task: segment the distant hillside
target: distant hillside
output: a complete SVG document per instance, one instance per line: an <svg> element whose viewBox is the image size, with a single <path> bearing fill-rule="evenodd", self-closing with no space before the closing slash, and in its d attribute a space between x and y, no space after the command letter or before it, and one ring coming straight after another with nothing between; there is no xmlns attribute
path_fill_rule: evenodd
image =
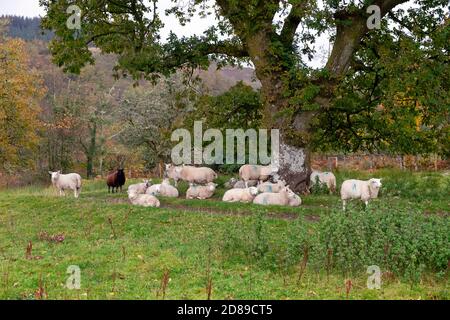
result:
<svg viewBox="0 0 450 320"><path fill-rule="evenodd" d="M9 25L8 36L12 37L19 38L26 40L38 40L49 41L53 37L53 33L49 31L43 32L40 27L40 23L41 19L37 17L32 18L6 15L1 15L0 19L5 19L9 20Z"/></svg>

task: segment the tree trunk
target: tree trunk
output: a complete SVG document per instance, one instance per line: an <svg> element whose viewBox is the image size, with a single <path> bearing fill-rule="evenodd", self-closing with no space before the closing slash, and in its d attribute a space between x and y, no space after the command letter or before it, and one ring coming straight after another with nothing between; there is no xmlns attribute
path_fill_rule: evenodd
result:
<svg viewBox="0 0 450 320"><path fill-rule="evenodd" d="M309 180L311 172L310 158L311 152L306 148L296 147L282 141L280 143L280 154L279 173L282 179L286 181L289 186L294 192L303 194L308 192Z"/></svg>

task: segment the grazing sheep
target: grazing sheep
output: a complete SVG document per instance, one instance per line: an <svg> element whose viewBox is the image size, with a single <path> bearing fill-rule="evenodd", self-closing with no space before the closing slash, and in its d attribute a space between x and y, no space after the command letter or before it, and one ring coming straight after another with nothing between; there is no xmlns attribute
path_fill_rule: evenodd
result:
<svg viewBox="0 0 450 320"><path fill-rule="evenodd" d="M380 179L373 178L367 181L357 180L353 179L344 181L341 187L341 199L343 202L343 209L345 212L347 200L352 199L360 199L364 201L366 208L370 199L377 198L380 189L382 185Z"/></svg>
<svg viewBox="0 0 450 320"><path fill-rule="evenodd" d="M186 199L199 199L204 200L202 199L207 199L213 196L214 193L217 186L217 184L211 182L204 186L195 185L191 185L188 189L186 193Z"/></svg>
<svg viewBox="0 0 450 320"><path fill-rule="evenodd" d="M177 186L178 180L182 180L187 182L190 184L206 184L212 182L217 178L217 174L212 169L205 167L196 167L183 165L181 166L175 166L171 164L166 164L166 171L167 177L172 178L175 182L175 186Z"/></svg>
<svg viewBox="0 0 450 320"><path fill-rule="evenodd" d="M250 165L246 164L248 165L243 165L239 170L239 175L241 179L245 182L245 186L248 187L250 185L248 184L250 180L257 180L261 182L263 182L267 180L279 170L275 167L271 165L266 166L256 165Z"/></svg>
<svg viewBox="0 0 450 320"><path fill-rule="evenodd" d="M155 196L147 194L139 194L135 193L132 191L128 191L128 195L130 202L134 205L146 207L157 207L161 206L159 201Z"/></svg>
<svg viewBox="0 0 450 320"><path fill-rule="evenodd" d="M336 179L335 175L331 172L322 172L313 170L310 176L310 188L317 183L326 185L329 190L330 194L335 192L336 190Z"/></svg>
<svg viewBox="0 0 450 320"><path fill-rule="evenodd" d="M289 205L290 201L295 198L296 195L287 187L285 187L281 189L279 193L262 193L256 196L253 202L254 204L267 205L282 205L286 206Z"/></svg>
<svg viewBox="0 0 450 320"><path fill-rule="evenodd" d="M151 180L143 180L143 183L135 184L129 186L128 189L128 194L132 193L139 194L145 194L147 190L151 185Z"/></svg>
<svg viewBox="0 0 450 320"><path fill-rule="evenodd" d="M178 191L175 187L171 186L168 178L167 178L165 179L164 179L160 186L159 191L160 196L171 197L177 198L179 196L179 192Z"/></svg>
<svg viewBox="0 0 450 320"><path fill-rule="evenodd" d="M117 193L119 188L120 188L120 192L122 192L122 186L125 184L126 180L124 169L118 169L107 176L107 180L106 180L108 188L108 193L110 192L112 187L112 192L113 194L115 190Z"/></svg>
<svg viewBox="0 0 450 320"><path fill-rule="evenodd" d="M265 182L259 185L258 186L258 192L263 193L276 193L280 192L281 189L285 187L286 183L282 180L281 180L276 183Z"/></svg>
<svg viewBox="0 0 450 320"><path fill-rule="evenodd" d="M297 207L301 205L302 201L300 197L301 196L299 196L295 194L294 197L289 199L289 206L293 207Z"/></svg>
<svg viewBox="0 0 450 320"><path fill-rule="evenodd" d="M61 171L53 172L49 171L50 176L51 174L51 179L53 186L57 188L59 191L60 196L65 195L65 190L69 189L74 191L75 198L78 198L81 190L82 180L80 175L76 173L65 174L61 174Z"/></svg>
<svg viewBox="0 0 450 320"><path fill-rule="evenodd" d="M250 188L243 189L239 188L233 189L226 191L224 195L222 200L225 202L239 202L248 203L253 202L253 201L255 197L258 193L258 191L256 187L248 187Z"/></svg>

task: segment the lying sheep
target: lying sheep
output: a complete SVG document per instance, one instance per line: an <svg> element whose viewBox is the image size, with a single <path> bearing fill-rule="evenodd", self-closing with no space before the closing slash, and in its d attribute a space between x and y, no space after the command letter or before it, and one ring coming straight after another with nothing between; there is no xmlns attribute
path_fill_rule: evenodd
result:
<svg viewBox="0 0 450 320"><path fill-rule="evenodd" d="M179 193L177 189L171 185L168 178L165 178L161 184L159 190L159 194L162 196L168 197L172 197L177 198L179 195Z"/></svg>
<svg viewBox="0 0 450 320"><path fill-rule="evenodd" d="M225 202L238 202L249 203L253 202L253 201L255 197L258 193L258 191L256 187L248 187L250 188L243 189L239 188L233 189L226 191L222 199Z"/></svg>
<svg viewBox="0 0 450 320"><path fill-rule="evenodd" d="M279 170L275 167L271 165L266 166L256 165L243 165L239 170L239 175L241 179L245 182L245 186L248 187L249 185L248 184L249 180L257 180L261 182L263 182L267 180Z"/></svg>
<svg viewBox="0 0 450 320"><path fill-rule="evenodd" d="M132 191L130 193L128 190L128 195L130 202L134 205L146 207L160 207L160 203L158 199L155 196L147 194L138 194Z"/></svg>
<svg viewBox="0 0 450 320"><path fill-rule="evenodd" d="M299 196L295 194L294 197L289 199L289 206L293 207L297 207L301 205L302 201L300 197L301 196Z"/></svg>
<svg viewBox="0 0 450 320"><path fill-rule="evenodd" d="M263 193L276 193L280 192L281 189L285 187L286 183L283 181L281 180L276 183L266 182L263 183L258 185L258 192Z"/></svg>
<svg viewBox="0 0 450 320"><path fill-rule="evenodd" d="M336 190L336 179L335 175L331 172L322 172L313 170L310 176L310 189L312 188L311 187L318 183L326 185L330 193L330 194L335 192Z"/></svg>
<svg viewBox="0 0 450 320"><path fill-rule="evenodd" d="M81 190L82 180L80 175L76 173L65 174L61 174L61 171L53 172L49 171L50 176L51 174L51 179L53 186L57 188L59 192L60 196L66 195L64 191L68 189L74 191L75 198L78 198Z"/></svg>
<svg viewBox="0 0 450 320"><path fill-rule="evenodd" d="M239 188L243 189L246 188L246 183L242 180L240 180L235 183L234 188ZM258 185L259 181L257 180L248 180L247 182L247 186L250 187L256 187Z"/></svg>
<svg viewBox="0 0 450 320"><path fill-rule="evenodd" d="M128 194L132 193L139 194L145 194L147 190L151 185L151 180L143 180L143 183L135 184L129 186L128 189Z"/></svg>
<svg viewBox="0 0 450 320"><path fill-rule="evenodd" d="M233 177L234 178L230 178L230 180L225 183L224 186L227 189L238 188L242 189L246 188L245 183L243 180L239 180ZM255 187L258 185L259 181L257 180L250 180L246 183L250 187Z"/></svg>
<svg viewBox="0 0 450 320"><path fill-rule="evenodd" d="M214 193L217 186L217 184L211 182L204 186L195 185L191 185L188 189L186 193L186 199L206 199L211 197Z"/></svg>
<svg viewBox="0 0 450 320"><path fill-rule="evenodd" d="M287 187L285 187L281 189L279 193L262 193L256 196L253 202L254 204L267 205L281 205L285 206L289 205L292 200L296 199L296 195Z"/></svg>
<svg viewBox="0 0 450 320"><path fill-rule="evenodd" d="M352 199L360 199L364 201L366 208L370 199L377 198L380 189L382 185L380 179L373 178L367 181L357 180L352 179L344 181L341 187L341 199L343 202L343 209L345 212L347 200Z"/></svg>
<svg viewBox="0 0 450 320"><path fill-rule="evenodd" d="M148 187L145 193L149 195L158 196L160 195L161 185L162 184L155 184Z"/></svg>
<svg viewBox="0 0 450 320"><path fill-rule="evenodd" d="M196 167L183 165L181 166L175 166L171 164L166 164L166 172L167 176L175 181L175 186L177 186L178 181L181 180L185 181L192 185L193 184L206 184L212 182L217 178L217 174L212 169L205 167Z"/></svg>

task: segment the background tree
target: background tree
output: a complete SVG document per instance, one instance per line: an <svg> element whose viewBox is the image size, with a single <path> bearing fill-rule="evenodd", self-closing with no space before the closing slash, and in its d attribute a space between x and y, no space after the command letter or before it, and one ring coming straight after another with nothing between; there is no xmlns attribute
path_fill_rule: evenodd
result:
<svg viewBox="0 0 450 320"><path fill-rule="evenodd" d="M0 133L0 171L10 173L14 170L26 168L34 165L32 153L38 145L38 132L42 127L38 117L40 110L39 102L44 93L44 89L42 85L42 80L34 69L30 71L29 66L29 59L26 52L24 41L17 39L11 39L5 36L3 32L6 25L5 21L0 20Z"/></svg>
<svg viewBox="0 0 450 320"><path fill-rule="evenodd" d="M170 139L173 130L182 125L187 114L192 111L194 95L191 88L187 87L183 84L183 79L178 75L174 75L166 79L162 79L153 85L143 85L138 87L130 88L125 92L121 102L119 118L123 126L123 132L120 136L120 141L125 144L132 147L141 149L146 163L146 168L150 169L157 165L162 171L162 166L164 162L169 162L170 158L172 143Z"/></svg>
<svg viewBox="0 0 450 320"><path fill-rule="evenodd" d="M339 85L353 75L353 63L360 53L362 43L376 43L382 34L368 29L366 8L370 5L377 5L380 9L382 18L390 22L397 20L413 20L417 29L428 30L429 25L440 25L444 23L446 0L415 0L416 6L404 11L392 11L398 5L408 0L383 0L351 1L325 0L320 2L313 0L219 0L213 1L191 0L188 6L175 6L167 12L176 15L182 24L195 14L202 15L215 14L219 23L205 32L202 36L178 37L172 34L162 43L159 35L162 25L157 9L158 0L147 2L135 0L118 1L98 0L94 1L80 0L70 2L78 5L83 11L81 36L74 37L74 32L66 27L67 16L65 12L69 1L56 1L40 0L46 11L43 26L55 30L56 37L50 46L55 62L67 71L77 72L87 63L93 63L93 57L87 46L93 43L105 52L118 54L117 71L127 72L135 78L155 79L162 75L168 75L181 68L207 67L211 60L216 60L220 63L232 63L238 60L251 61L262 86L261 93L264 106L264 125L268 128L277 127L282 130L280 157L280 173L295 191L305 191L310 171L309 154L312 137L317 129L314 121L335 106L335 98L340 98ZM305 60L313 56L315 38L326 31L330 32L333 45L328 61L322 70L314 70L306 66ZM391 35L394 31L384 26L384 31ZM407 33L407 28L402 27L398 32Z"/></svg>

